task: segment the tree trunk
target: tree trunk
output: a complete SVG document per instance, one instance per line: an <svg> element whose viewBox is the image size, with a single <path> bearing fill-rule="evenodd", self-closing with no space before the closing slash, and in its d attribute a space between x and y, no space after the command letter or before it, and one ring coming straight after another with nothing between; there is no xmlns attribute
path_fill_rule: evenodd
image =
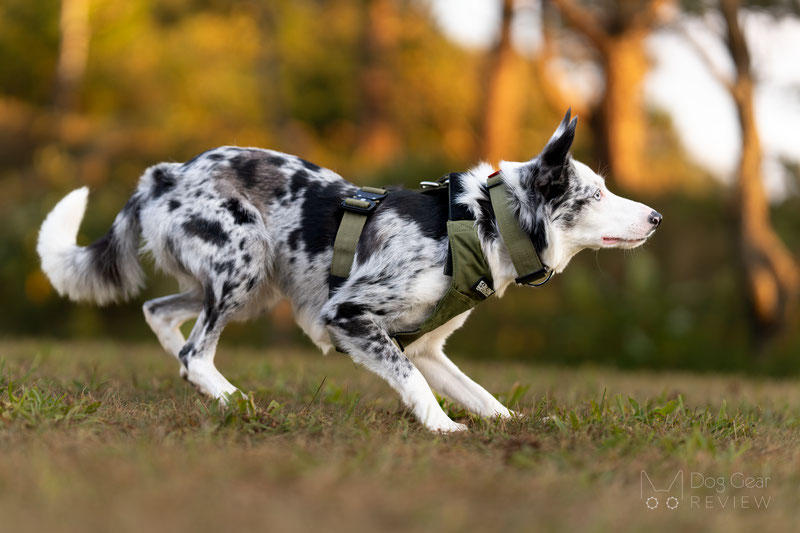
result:
<svg viewBox="0 0 800 533"><path fill-rule="evenodd" d="M603 57L606 85L599 111L600 142L603 158L609 165L611 173L618 184L629 191L642 192L652 192L659 189L659 184L652 174L645 170L644 158L647 133L642 84L648 69L648 61L645 54L644 41L648 32L635 28L618 35L610 35L603 50Z"/></svg>
<svg viewBox="0 0 800 533"><path fill-rule="evenodd" d="M490 52L487 59L486 89L483 109L482 128L481 157L495 165L502 159L511 159L517 155L518 151L516 140L519 136L519 124L523 95L520 90L520 84L515 81L515 69L516 55L511 44L510 28L513 15L513 0L503 0L500 37Z"/></svg>
<svg viewBox="0 0 800 533"><path fill-rule="evenodd" d="M88 57L89 43L89 0L62 0L59 25L61 38L55 76L53 99L53 106L57 112L65 112L70 111L74 108L77 98L77 91L84 75Z"/></svg>
<svg viewBox="0 0 800 533"><path fill-rule="evenodd" d="M721 7L727 28L727 46L736 67L736 80L731 88L741 127L742 141L742 152L738 170L739 240L742 264L747 282L748 298L757 342L764 341L785 325L796 303L800 274L792 256L771 226L769 208L761 172L762 152L755 117L753 101L754 84L748 47L738 20L739 0L721 0Z"/></svg>
<svg viewBox="0 0 800 533"><path fill-rule="evenodd" d="M559 9L566 23L584 36L598 52L605 76L606 85L600 102L589 118L591 127L596 138L599 159L608 166L614 180L627 190L638 193L650 193L662 191L672 185L647 170L646 158L647 142L647 122L642 83L649 69L649 62L646 54L645 39L663 17L664 8L672 0L649 0L633 6L620 1L609 15L609 19L604 25L585 7L572 0L551 0Z"/></svg>

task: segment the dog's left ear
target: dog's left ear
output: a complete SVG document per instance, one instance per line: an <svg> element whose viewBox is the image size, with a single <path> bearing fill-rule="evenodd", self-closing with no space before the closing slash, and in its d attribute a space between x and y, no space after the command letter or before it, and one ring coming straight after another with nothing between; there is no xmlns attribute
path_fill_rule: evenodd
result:
<svg viewBox="0 0 800 533"><path fill-rule="evenodd" d="M573 142L577 123L577 116L570 120L571 108L567 111L562 121L538 157L545 167L562 167L566 161L568 154Z"/></svg>

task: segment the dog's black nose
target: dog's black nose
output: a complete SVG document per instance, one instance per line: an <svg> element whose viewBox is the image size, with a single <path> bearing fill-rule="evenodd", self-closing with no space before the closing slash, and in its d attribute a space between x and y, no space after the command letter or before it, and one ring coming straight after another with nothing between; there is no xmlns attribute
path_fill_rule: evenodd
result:
<svg viewBox="0 0 800 533"><path fill-rule="evenodd" d="M661 214L654 210L655 211L652 211L648 218L648 220L653 226L657 228L660 224L662 220L662 216Z"/></svg>

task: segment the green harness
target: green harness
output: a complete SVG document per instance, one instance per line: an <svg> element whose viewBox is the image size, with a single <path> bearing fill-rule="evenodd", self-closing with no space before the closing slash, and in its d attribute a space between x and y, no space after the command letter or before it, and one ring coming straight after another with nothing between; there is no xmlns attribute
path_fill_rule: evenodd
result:
<svg viewBox="0 0 800 533"><path fill-rule="evenodd" d="M495 292L493 279L479 240L475 219L466 207L456 202L458 195L463 192L462 175L451 174L438 182L423 182L421 193L446 192L449 205L447 228L449 251L444 273L453 278L447 291L434 309L430 317L414 331L396 332L391 336L401 349L487 299ZM542 263L529 237L522 229L510 209L508 191L498 171L488 177L487 185L500 234L508 250L517 274L516 283L531 286L540 286L550 279L552 271ZM353 196L342 201L343 215L336 237L329 279L329 295L333 293L349 276L358 242L367 218L374 212L388 193L385 189L364 187Z"/></svg>

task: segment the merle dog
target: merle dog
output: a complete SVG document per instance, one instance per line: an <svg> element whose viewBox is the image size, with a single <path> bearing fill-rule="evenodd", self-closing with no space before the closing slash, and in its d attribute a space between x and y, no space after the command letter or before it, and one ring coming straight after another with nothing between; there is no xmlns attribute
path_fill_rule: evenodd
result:
<svg viewBox="0 0 800 533"><path fill-rule="evenodd" d="M287 298L302 329L323 352L336 345L362 365L387 380L420 422L432 431L460 431L466 427L451 420L439 406L431 387L483 417L510 417L512 413L448 359L442 348L448 336L466 321L467 311L401 350L391 340L390 333L413 330L427 318L448 287L450 278L442 273L448 250L446 227L447 206L432 196L394 189L368 221L358 245L351 275L329 299L328 279L333 243L341 215L340 201L358 189L332 171L291 155L254 148L222 147L205 152L185 163L162 163L146 169L137 188L105 236L85 248L76 245L76 236L87 204L88 188L77 189L61 200L43 222L38 243L42 267L58 292L76 301L91 301L102 305L133 297L144 284L138 258L141 236L159 268L177 278L181 293L148 301L143 306L145 318L166 350L179 361L181 375L203 393L223 401L237 389L215 368L214 357L219 336L229 320L252 317ZM524 163L504 162L499 167L520 225L530 236L543 262L558 274L582 248L631 248L641 245L654 232L662 217L648 206L611 194L601 177L569 155L576 125L568 113L540 155ZM465 191L459 201L475 215L480 241L499 296L515 280L515 272L488 204L487 177L494 169L482 163L464 174ZM197 317L187 341L178 326Z"/></svg>

